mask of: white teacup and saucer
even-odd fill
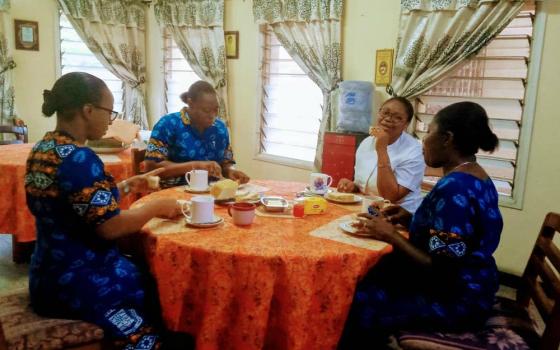
[[[185,217],[186,223],[190,226],[201,228],[206,228],[218,226],[224,222],[224,219],[214,214],[214,198],[211,196],[194,196],[190,201],[182,200],[177,201],[181,208],[182,213]]]

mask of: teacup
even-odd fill
[[[195,169],[190,171],[185,174],[185,179],[190,188],[194,190],[198,190],[203,191],[208,189],[208,171],[200,169]]]
[[[375,216],[379,215],[380,210],[392,204],[390,201],[379,196],[369,196],[363,198],[362,203],[361,212],[370,214]]]
[[[242,202],[240,203],[235,203],[228,207],[228,213],[233,219],[234,224],[239,225],[250,225],[254,221],[255,215],[255,211],[256,207],[255,204]]]
[[[321,173],[311,173],[310,176],[310,191],[317,194],[323,194],[327,192],[329,187],[332,183],[332,177],[329,175]]]
[[[190,201],[182,200],[177,201],[181,208],[183,214],[188,221],[193,224],[198,224],[209,223],[214,221],[214,198],[211,196],[194,196]]]

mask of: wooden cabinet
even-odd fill
[[[340,178],[347,178],[352,180],[354,175],[355,152],[357,148],[364,138],[370,135],[366,134],[356,133],[348,133],[326,132],[324,138],[324,142],[322,158],[322,172],[332,176],[333,180],[332,186],[336,186]]]

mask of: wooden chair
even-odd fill
[[[545,219],[518,288],[516,300],[500,298],[494,307],[493,314],[487,321],[483,329],[471,332],[453,333],[403,332],[398,336],[399,345],[405,350],[436,349],[441,350],[472,349],[527,349],[556,350],[560,347],[560,250],[553,241],[555,233],[560,231],[560,214],[549,212]],[[536,332],[533,320],[529,317],[528,308],[530,301],[534,302],[541,317],[545,324],[544,332],[541,336]]]
[[[70,349],[89,350],[96,350],[107,349],[111,344],[103,339],[103,330],[92,324],[77,320],[54,319],[41,317],[33,313],[29,304],[29,294],[27,288],[11,291],[0,296],[0,350],[13,350],[17,349],[34,350]]]
[[[16,138],[13,140],[0,140],[0,145],[15,144],[28,143],[28,130],[27,126],[23,125],[0,125],[0,134],[13,134]]]

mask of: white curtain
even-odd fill
[[[170,30],[176,43],[191,67],[197,75],[214,86],[218,94],[220,102],[219,116],[229,126],[229,118],[227,104],[227,85],[226,62],[224,32],[223,28],[224,0],[157,0],[154,7],[157,19],[161,26]]]
[[[443,79],[450,72],[466,59],[474,55],[497,35],[513,20],[524,5],[523,0],[401,0],[401,14],[395,66],[392,78],[392,85],[388,87],[389,93],[408,98],[417,96],[427,91]]]
[[[343,0],[253,0],[253,11],[257,23],[270,25],[279,41],[298,65],[323,91],[323,111],[315,157],[315,167],[320,170],[322,166],[322,154],[324,133],[335,129],[336,123],[332,109],[333,95],[338,83],[341,79],[341,23],[343,7]]]
[[[146,4],[141,0],[58,0],[59,5],[80,37],[103,65],[106,68],[123,81],[124,85],[124,118],[140,126],[144,129],[148,128],[144,91],[144,86],[146,73],[145,26]]]
[[[13,26],[11,18],[9,14],[10,6],[10,0],[0,0],[0,124],[12,124],[15,118],[14,101],[13,74],[13,69],[16,66],[14,61],[13,61],[11,49],[12,45],[11,40],[13,36],[13,32],[11,29]]]

